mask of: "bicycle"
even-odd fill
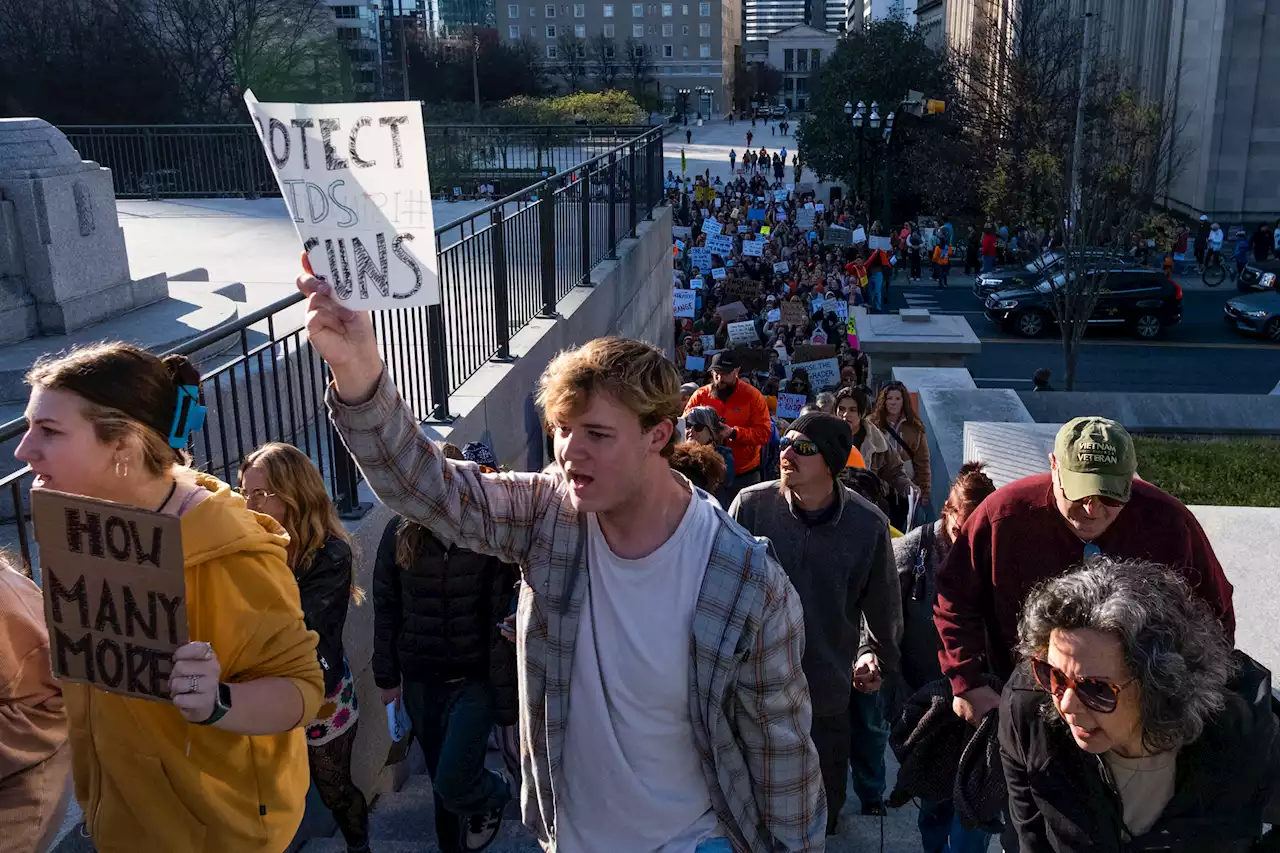
[[[1210,250],[1202,274],[1202,280],[1207,287],[1214,288],[1223,283],[1228,276],[1228,271],[1222,257],[1222,252],[1218,250]]]

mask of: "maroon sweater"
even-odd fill
[[[1057,511],[1049,472],[1020,479],[988,496],[965,524],[936,576],[935,622],[941,639],[940,666],[956,694],[984,684],[982,676],[989,671],[1006,680],[1013,670],[1018,618],[1024,599],[1034,584],[1067,571],[1082,560],[1084,545]],[[1198,521],[1181,502],[1152,485],[1135,479],[1131,499],[1108,530],[1095,541],[1105,555],[1122,558],[1144,558],[1170,567],[1179,572],[1220,618],[1232,643],[1235,629],[1232,589]]]

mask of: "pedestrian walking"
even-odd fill
[[[695,407],[706,406],[712,408],[720,418],[721,424],[715,440],[717,444],[727,446],[732,452],[734,467],[732,486],[728,495],[730,499],[744,488],[762,481],[761,450],[769,440],[771,432],[770,415],[762,394],[753,386],[740,377],[740,367],[732,350],[715,353],[710,366],[711,382],[694,393],[688,401],[685,411],[686,419]]]
[[[964,253],[965,263],[963,275],[977,275],[981,270],[981,239],[975,227],[971,225],[967,229],[965,249]]]
[[[909,281],[921,281],[921,257],[923,249],[923,240],[915,225],[908,223],[909,233],[906,241],[909,276]]]
[[[940,289],[947,289],[949,272],[952,255],[952,248],[943,235],[939,232],[939,241],[933,252],[932,259]]]
[[[736,161],[737,157],[736,150],[731,149],[729,156],[731,167],[731,175],[736,173]]]
[[[1197,263],[1198,272],[1203,272],[1205,265],[1206,252],[1210,231],[1210,225],[1209,218],[1206,214],[1202,214],[1199,218],[1197,229],[1194,242],[1194,251]]]
[[[753,133],[749,130],[746,134],[746,144],[749,150],[751,146],[753,137]],[[754,118],[753,120],[753,127],[754,125]]]
[[[688,128],[686,131],[686,140],[687,144],[691,144],[692,131]]]
[[[932,475],[928,440],[923,422],[915,412],[910,393],[902,382],[893,380],[880,386],[877,399],[870,420],[884,434],[902,462],[904,472],[917,489],[920,505],[926,507],[930,505]],[[906,517],[905,505],[900,516],[891,512],[891,519],[902,529],[909,527],[912,520]]]
[[[800,183],[802,170],[798,158],[798,153],[792,155],[792,163],[794,171],[794,180],[797,187],[798,187]]]
[[[770,540],[801,601],[806,629],[806,646],[802,662],[813,704],[812,736],[821,763],[828,808],[826,835],[833,835],[845,800],[852,732],[850,723],[851,673],[856,694],[876,698],[884,673],[897,671],[901,607],[887,520],[883,514],[838,480],[853,446],[852,432],[842,420],[821,412],[803,415],[792,423],[781,441],[781,479],[760,484],[740,492],[729,512],[749,533]],[[859,640],[865,618],[866,636]]]
[[[331,367],[334,384],[327,400],[333,421],[375,494],[389,507],[451,542],[520,566],[523,582],[516,626],[520,685],[524,820],[545,848],[572,851],[678,848],[705,851],[821,848],[827,817],[817,754],[809,737],[812,711],[800,662],[804,643],[803,611],[795,590],[768,550],[672,472],[667,461],[680,411],[680,373],[659,349],[639,341],[605,337],[562,353],[547,366],[536,397],[553,437],[556,467],[551,473],[499,476],[443,459],[401,398],[382,364],[370,314],[340,309],[327,284],[307,275],[297,282],[309,299],[309,339]]]

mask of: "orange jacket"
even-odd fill
[[[952,255],[952,248],[948,245],[945,249],[940,245],[934,248],[932,256],[933,262],[942,265],[949,265],[950,259]]]
[[[716,410],[722,421],[737,430],[737,435],[722,442],[732,451],[736,476],[741,476],[759,467],[762,446],[769,442],[772,432],[772,426],[767,404],[761,392],[741,378],[727,400],[721,400],[708,385],[699,388],[690,398],[685,411],[697,406],[709,406]]]

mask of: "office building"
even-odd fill
[[[845,15],[846,28],[849,29],[892,17],[900,18],[909,25],[915,25],[916,0],[847,0]]]
[[[745,0],[743,8],[743,40],[747,42],[765,40],[776,33],[793,26],[809,23],[814,18],[808,0]]]
[[[807,111],[810,94],[813,90],[813,77],[835,50],[839,35],[805,25],[797,25],[772,35],[768,41],[768,63],[782,73],[782,89],[777,99],[789,108],[798,111]]]
[[[362,100],[373,100],[383,96],[381,29],[379,25],[378,4],[369,0],[324,0],[332,13],[336,37],[349,62],[353,95]]]
[[[497,12],[499,37],[506,41],[531,41],[554,79],[561,58],[559,38],[566,32],[583,41],[579,47],[587,59],[587,78],[594,78],[591,45],[601,35],[611,43],[607,48],[616,59],[619,72],[615,87],[621,88],[629,82],[630,65],[624,54],[629,37],[649,52],[653,83],[665,104],[673,108],[686,98],[689,110],[705,115],[726,113],[732,101],[735,53],[740,47],[742,26],[740,0],[688,0],[684,2],[608,2],[546,3],[527,0],[522,3],[500,3]]]

